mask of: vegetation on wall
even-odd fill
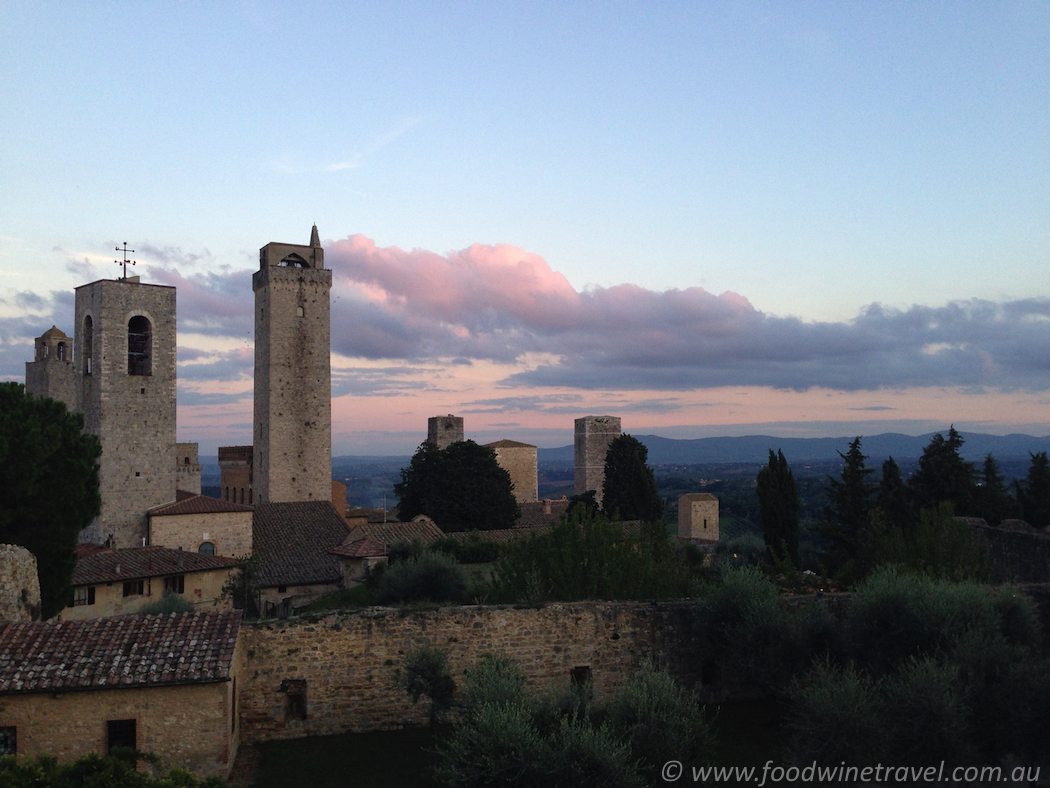
[[[509,473],[498,465],[494,451],[469,440],[454,443],[444,449],[439,449],[427,442],[421,444],[412,458],[408,467],[401,470],[401,481],[394,486],[400,520],[407,521],[420,514],[426,514],[445,532],[512,528],[520,514]]]
[[[0,542],[26,547],[36,558],[41,592],[42,618],[50,618],[67,606],[72,595],[71,577],[76,561],[77,536],[100,513],[99,470],[100,445],[96,436],[83,433],[83,415],[70,413],[62,402],[27,394],[22,384],[0,382],[0,467],[7,469],[0,476]]]
[[[200,780],[190,772],[180,767],[173,767],[165,774],[157,778],[136,769],[136,764],[141,761],[156,765],[160,760],[157,756],[126,748],[114,748],[114,755],[104,756],[92,752],[71,763],[60,765],[54,757],[46,754],[36,756],[14,755],[0,756],[0,784],[7,788],[223,788],[227,781],[216,777]]]

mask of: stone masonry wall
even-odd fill
[[[203,542],[211,542],[215,547],[216,555],[234,557],[252,554],[252,511],[238,512],[220,512],[174,515],[150,516],[149,544],[195,552]]]
[[[30,551],[20,546],[0,544],[0,621],[13,621],[36,620],[40,619],[40,608],[41,604],[37,564],[35,557]]]
[[[516,500],[520,503],[538,501],[537,448],[530,445],[520,444],[514,445],[493,446],[498,464],[510,475]]]
[[[396,684],[399,665],[407,651],[424,643],[451,649],[450,667],[458,683],[464,671],[486,653],[503,653],[520,663],[533,689],[568,686],[573,669],[587,667],[597,699],[607,699],[646,658],[669,671],[686,686],[695,686],[698,679],[690,602],[638,603],[563,603],[533,610],[498,607],[466,607],[406,613],[384,608],[241,625],[241,636],[246,655],[239,708],[243,739],[249,742],[426,724],[426,703],[414,704]],[[298,692],[305,692],[306,717],[301,720],[296,710]]]

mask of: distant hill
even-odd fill
[[[730,463],[763,463],[767,461],[769,449],[782,450],[789,462],[836,460],[839,452],[845,453],[854,436],[837,438],[787,438],[768,436],[753,436],[687,439],[671,439],[653,435],[635,435],[649,450],[648,460],[651,465]],[[1050,436],[1038,437],[1017,434],[999,436],[977,433],[961,433],[964,441],[960,454],[966,459],[979,463],[989,452],[998,460],[1027,459],[1030,453],[1050,452]],[[862,438],[862,450],[873,463],[891,456],[898,460],[919,458],[935,433],[918,436],[885,433]],[[561,464],[573,462],[573,445],[537,451],[539,463]]]

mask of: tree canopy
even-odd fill
[[[613,440],[606,454],[604,476],[602,510],[609,517],[618,517],[623,520],[662,521],[664,509],[663,499],[658,494],[653,470],[647,465],[647,447],[630,434],[622,434]]]
[[[938,432],[925,448],[917,471],[908,482],[918,509],[934,508],[945,502],[953,504],[956,514],[962,516],[972,516],[976,514],[975,499],[975,470],[973,464],[960,458],[959,450],[965,442],[952,425],[947,440]]]
[[[71,579],[76,560],[76,546],[79,532],[90,524],[100,511],[99,470],[100,444],[96,436],[82,433],[83,416],[69,412],[64,404],[53,399],[26,394],[23,384],[1,383],[0,388],[0,466],[6,470],[0,476],[0,542],[23,546],[36,556],[41,590],[42,616],[49,619],[67,605],[72,594]]]
[[[869,525],[873,486],[866,479],[874,471],[865,464],[867,457],[861,451],[861,437],[857,436],[850,444],[847,454],[838,453],[845,463],[839,479],[829,475],[825,489],[829,503],[824,509],[824,522],[822,532],[829,542],[828,553],[834,565],[840,565],[856,557],[859,551],[860,544]]]
[[[768,465],[760,470],[757,479],[757,492],[766,547],[772,558],[790,561],[795,567],[799,565],[798,548],[800,516],[800,507],[796,483],[782,451],[773,452],[770,448]]]
[[[393,486],[399,501],[399,518],[408,520],[420,514],[428,515],[443,531],[493,530],[513,527],[520,514],[509,473],[498,464],[493,450],[469,440],[452,444],[443,450],[427,442],[422,443],[412,458],[409,467],[401,469],[401,481]]]
[[[1030,525],[1040,528],[1050,525],[1050,462],[1046,451],[1031,455],[1031,463],[1026,480],[1017,482],[1018,497],[1024,518]]]

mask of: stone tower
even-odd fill
[[[679,496],[678,537],[698,541],[717,541],[719,537],[719,501],[714,495],[707,493],[690,493]]]
[[[446,416],[437,416],[428,418],[428,436],[426,441],[438,449],[444,449],[453,443],[464,441],[464,418],[450,414]]]
[[[36,396],[48,397],[61,401],[73,412],[79,411],[76,378],[73,363],[73,339],[53,325],[40,337],[35,340],[35,357],[33,362],[26,362],[26,391]]]
[[[255,503],[331,500],[331,418],[330,305],[331,271],[324,269],[323,252],[315,224],[308,246],[270,242],[260,250],[260,267],[252,276],[255,295],[255,349],[253,483]]]
[[[146,509],[173,501],[176,496],[176,321],[176,288],[140,283],[138,276],[115,280],[102,280],[75,288],[75,371],[79,409],[84,414],[85,430],[98,436],[102,446],[100,469],[101,514],[81,536],[84,541],[103,542],[110,538],[115,547],[141,546],[148,533]]]
[[[595,491],[598,504],[602,503],[605,460],[609,446],[621,433],[621,421],[619,417],[607,416],[586,416],[575,420],[574,451],[574,494],[579,495],[591,490]]]
[[[510,475],[516,500],[521,503],[538,501],[538,461],[537,446],[507,439],[485,445],[493,450],[498,464]]]

